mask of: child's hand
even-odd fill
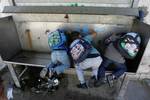
[[[89,29],[89,30],[91,34],[92,37],[95,38],[97,34],[97,32],[92,28]]]

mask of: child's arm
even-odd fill
[[[95,38],[97,34],[97,33],[94,29],[90,29],[90,36],[91,34],[92,38]]]
[[[104,40],[104,44],[108,45],[110,43],[118,39],[120,37],[116,34],[112,34]]]

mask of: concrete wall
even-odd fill
[[[131,28],[134,17],[127,16],[123,16],[105,15],[72,15],[70,14],[68,19],[64,18],[65,15],[63,14],[13,14],[13,17],[15,21],[17,27],[18,33],[20,39],[21,45],[24,50],[31,50],[36,51],[49,52],[49,48],[47,42],[47,37],[46,30],[48,30],[52,31],[57,29],[58,28],[62,27],[66,27],[69,29],[75,29],[79,28],[83,29],[83,27],[91,27],[93,26],[98,33],[99,35],[98,39],[94,42],[96,42],[101,39],[107,34],[114,33],[122,32],[126,32],[130,30]],[[26,33],[26,30],[30,30],[30,33]]]
[[[149,41],[146,48],[143,56],[138,70],[137,73],[141,74],[145,74],[150,75],[150,59],[149,61],[150,57],[150,41]],[[147,16],[144,18],[144,22],[150,25],[150,5],[149,7],[150,3],[150,0],[140,0],[138,6],[139,7],[146,7],[148,12]]]
[[[100,33],[105,34],[114,31],[112,32],[116,31],[120,32],[123,28],[125,30],[122,31],[129,31],[131,27],[132,21],[133,17],[116,16],[100,15],[102,16],[90,15],[69,15],[69,19],[65,19],[63,14],[59,15],[51,14],[13,14],[14,20],[15,20],[22,48],[26,50],[34,50],[48,52],[49,50],[47,43],[47,34],[44,32],[48,29],[53,30],[57,28],[62,26],[62,23],[87,23],[90,25],[92,24],[97,27],[103,27],[104,30],[101,30]],[[116,7],[137,7],[137,5],[138,1],[139,1],[138,7],[145,7],[149,8],[146,10],[150,11],[150,0],[135,0],[125,0],[77,0],[72,0],[69,2],[65,0],[38,0],[38,3],[37,0],[15,0],[17,3],[17,5],[60,5],[69,6],[76,5],[77,1],[78,2],[78,6],[97,6]],[[149,69],[150,64],[149,60],[150,56],[150,52],[149,50],[150,46],[150,42],[149,42],[145,51],[138,70],[137,73],[145,73],[150,74],[150,67]],[[26,29],[30,29],[32,38],[31,37],[32,47],[30,49],[28,35],[25,33]],[[9,5],[9,1],[5,0],[1,0],[0,5],[0,13],[2,9],[4,5]],[[148,15],[144,18],[144,22],[150,24],[150,13],[148,13]],[[1,13],[0,16],[1,17],[9,15],[10,14],[3,14]],[[118,31],[114,29],[117,28],[120,27]],[[46,3],[41,3],[44,1]]]
[[[144,18],[144,22],[148,24],[150,24],[150,0],[140,0],[138,6],[139,7],[146,7],[148,12],[147,16]]]
[[[137,73],[141,74],[145,73],[143,74],[150,74],[150,50],[149,52],[150,46],[150,41],[149,41],[146,48],[143,56],[141,60],[141,62],[137,71]]]

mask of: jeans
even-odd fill
[[[59,76],[60,73],[64,73],[65,70],[70,67],[70,62],[67,52],[64,50],[54,50],[53,52],[52,50],[51,56],[51,60],[49,64],[47,65],[48,69],[54,71],[52,72],[56,72]]]
[[[107,67],[111,64],[114,64],[115,65],[115,69],[112,74],[116,77],[114,78],[118,78],[125,72],[126,72],[127,69],[125,64],[123,63],[118,63],[109,59],[105,57],[103,60],[103,61],[100,67],[99,66],[98,75],[98,79],[106,77],[105,76],[105,71]]]
[[[86,59],[82,62],[78,64],[75,64],[76,72],[79,80],[81,84],[85,83],[84,74],[84,70],[90,68],[92,68],[92,76],[93,76],[97,77],[98,69],[102,61],[102,59],[99,55],[98,57],[92,58],[88,58]]]

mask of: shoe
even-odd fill
[[[88,82],[88,86],[91,88],[95,86],[94,85],[96,81],[96,77],[94,76],[92,76]]]
[[[77,88],[87,89],[88,87],[86,83],[80,84],[82,83],[78,84],[77,83]]]
[[[95,87],[99,87],[105,84],[106,84],[105,76],[104,78],[100,78],[100,79],[95,81],[94,86]]]
[[[48,69],[47,68],[43,68],[40,73],[40,77],[43,78],[45,77],[48,71]]]
[[[114,78],[112,74],[108,75],[106,77],[108,83],[110,87],[113,87],[114,83]]]

